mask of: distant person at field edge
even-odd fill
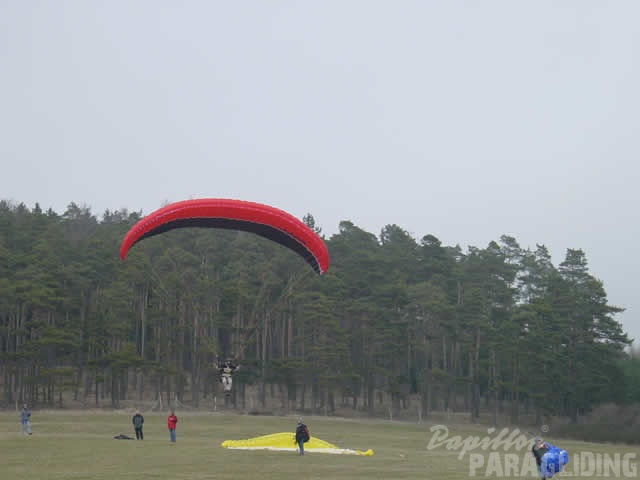
[[[138,409],[135,414],[132,418],[132,424],[133,424],[136,436],[136,439],[141,440],[143,440],[143,430],[144,418]]]
[[[301,418],[298,418],[295,435],[295,441],[297,444],[299,449],[300,455],[304,455],[304,443],[308,441],[310,437],[308,427],[303,423]]]
[[[536,460],[537,467],[539,475],[541,479],[545,479],[546,477],[545,473],[542,470],[542,458],[549,448],[547,443],[540,437],[536,437],[534,444],[532,448],[532,452]]]
[[[21,412],[21,434],[24,435],[25,431],[30,435],[32,435],[30,417],[31,419],[31,413],[28,409],[25,403]]]
[[[176,425],[178,421],[178,419],[176,415],[175,414],[174,410],[171,410],[170,414],[168,417],[168,427],[170,435],[170,441],[174,443],[176,442]]]

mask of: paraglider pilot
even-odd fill
[[[218,362],[218,366],[220,377],[220,381],[222,382],[225,395],[230,395],[232,387],[232,376],[234,372],[240,368],[240,365],[234,364],[232,360],[228,358],[224,363]]]

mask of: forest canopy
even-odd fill
[[[345,220],[337,233],[325,239],[332,266],[322,277],[316,276],[302,258],[283,247],[251,233],[199,228],[170,231],[142,242],[121,262],[118,253],[123,236],[142,216],[140,212],[106,211],[99,218],[88,208],[71,203],[64,213],[2,201],[0,205],[0,355],[3,404],[25,401],[54,405],[65,397],[86,403],[107,401],[116,407],[127,398],[153,398],[164,391],[195,406],[216,390],[215,356],[233,356],[248,367],[238,374],[242,397],[246,386],[256,386],[263,404],[269,385],[276,385],[293,408],[335,408],[337,403],[374,413],[382,392],[400,409],[410,395],[418,397],[424,414],[437,410],[468,411],[472,419],[480,414],[481,404],[507,405],[512,419],[517,422],[524,405],[539,414],[562,415],[574,420],[604,402],[628,403],[640,401],[637,384],[638,368],[623,351],[631,344],[615,316],[623,309],[609,304],[603,283],[591,273],[583,250],[567,248],[564,260],[555,266],[545,245],[523,249],[515,238],[504,235],[484,247],[446,246],[431,234],[417,240],[398,225],[386,225],[377,236]],[[303,221],[322,235],[310,213]]]

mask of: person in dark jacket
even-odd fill
[[[542,458],[549,448],[547,443],[540,437],[536,437],[534,444],[532,448],[532,454],[535,456],[538,472],[541,479],[545,479],[546,477],[545,473],[542,470]]]
[[[141,440],[143,440],[143,430],[144,418],[138,409],[135,414],[132,418],[132,424],[133,424],[136,436],[136,439]]]
[[[297,422],[296,430],[295,435],[295,441],[297,444],[299,449],[300,455],[304,455],[304,445],[310,438],[308,427],[303,423],[300,417]]]

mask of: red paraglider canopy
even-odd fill
[[[120,250],[120,258],[124,260],[130,248],[141,240],[176,228],[193,227],[204,227],[230,229],[251,232],[278,243],[294,251],[304,258],[319,275],[325,273],[329,265],[328,251],[322,239],[310,228],[302,222],[288,213],[270,206],[252,202],[228,199],[197,199],[176,202],[165,206],[153,212],[136,223],[128,232],[123,239]]]

